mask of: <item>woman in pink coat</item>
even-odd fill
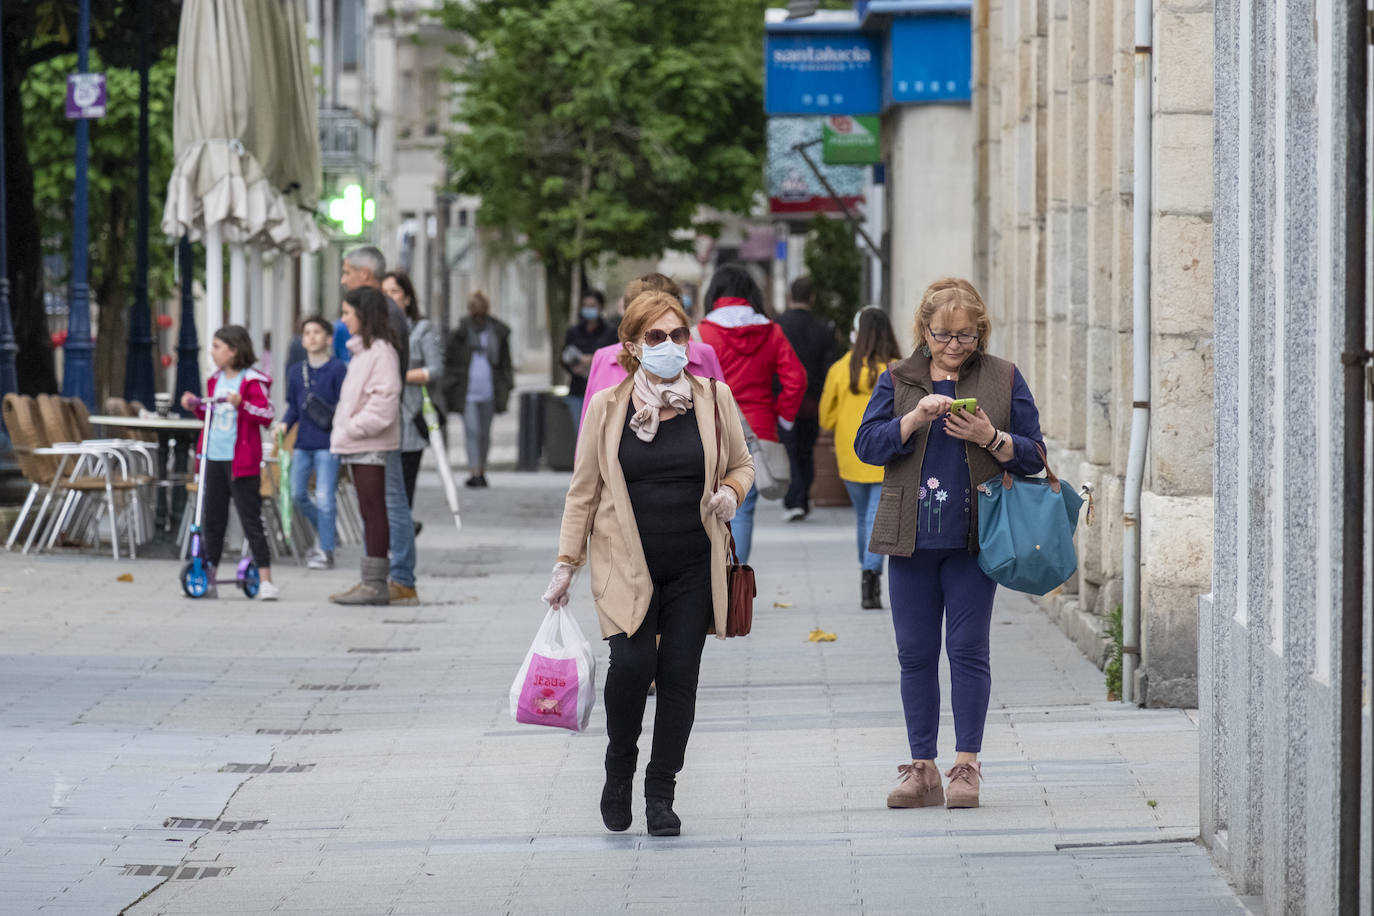
[[[401,342],[395,339],[390,322],[386,297],[379,289],[359,286],[344,295],[340,317],[352,336],[347,343],[351,356],[334,416],[329,449],[348,464],[357,493],[364,527],[365,556],[361,559],[361,581],[345,592],[329,596],[332,602],[347,605],[389,605],[388,572],[388,549],[390,537],[385,494],[386,453],[400,448],[400,399],[402,390],[398,355]]]

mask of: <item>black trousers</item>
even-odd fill
[[[778,429],[780,441],[784,444],[790,460],[791,482],[783,500],[785,508],[797,508],[810,512],[809,493],[815,477],[814,450],[819,434],[818,417],[798,415],[791,430]]]
[[[401,457],[404,486],[409,505],[413,509],[415,488],[424,452],[420,450],[414,451],[401,451]]]
[[[271,555],[261,516],[260,476],[232,477],[232,461],[206,461],[205,479],[200,482],[204,489],[204,515],[203,536],[207,562],[212,566],[218,566],[223,553],[223,541],[228,522],[228,511],[231,498],[237,512],[254,561],[260,569],[271,569]]]
[[[704,643],[713,614],[709,540],[703,529],[693,533],[641,536],[655,591],[644,622],[633,635],[617,634],[609,638],[610,656],[604,691],[608,738],[605,766],[608,775],[631,778],[637,770],[638,745],[650,682],[656,682],[656,707],[651,754],[645,777],[645,796],[673,800],[676,774],[683,768],[686,747],[694,721],[699,671]]]

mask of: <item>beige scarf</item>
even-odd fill
[[[659,411],[665,407],[671,408],[679,415],[685,414],[692,404],[691,386],[685,371],[679,374],[676,379],[667,382],[651,380],[644,369],[640,368],[634,373],[633,384],[634,395],[645,404],[636,410],[630,420],[630,427],[641,441],[650,442],[655,439],[660,423]]]

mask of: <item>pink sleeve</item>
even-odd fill
[[[689,345],[690,366],[695,367],[691,370],[698,378],[714,378],[723,382],[726,381],[724,374],[713,346],[703,342],[692,341]]]
[[[628,375],[616,360],[622,345],[617,343],[599,349],[595,352],[588,376],[588,380],[582,408],[582,417],[585,418],[587,406],[594,394],[601,390],[613,387]]]

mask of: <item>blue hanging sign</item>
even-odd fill
[[[970,17],[956,15],[931,15],[893,18],[887,36],[886,78],[884,88],[884,105],[929,102],[965,102],[971,100],[972,80],[972,51]]]
[[[881,51],[877,37],[854,30],[830,32],[811,31],[767,32],[765,44],[765,112],[769,115],[878,114],[882,106]]]

